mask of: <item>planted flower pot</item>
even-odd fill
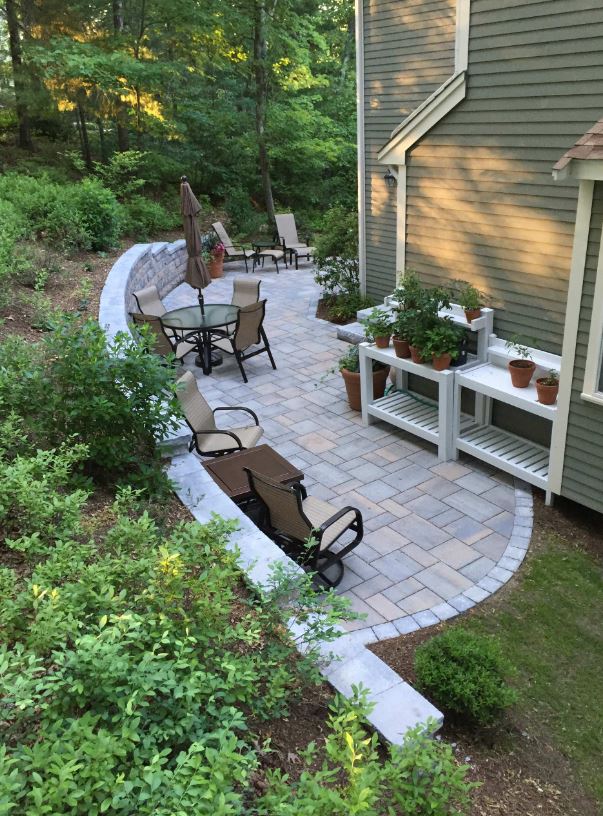
[[[390,340],[390,335],[379,335],[374,337],[374,341],[377,348],[388,348]]]
[[[508,363],[508,367],[511,377],[513,387],[520,388],[528,388],[536,367],[533,361],[526,359],[518,359],[516,360],[512,360]]]
[[[410,352],[410,356],[413,362],[418,363],[423,363],[424,361],[421,350],[417,346],[410,345],[409,348]]]
[[[410,348],[408,340],[399,338],[395,336],[393,336],[392,340],[396,356],[400,358],[410,358]]]
[[[441,371],[445,370],[449,368],[451,363],[451,356],[448,352],[440,355],[432,357],[432,363],[433,369],[437,371]]]
[[[346,388],[350,408],[357,411],[361,411],[360,373],[348,371],[344,367],[341,371]],[[384,395],[389,368],[387,367],[373,371],[373,395],[374,399],[380,398]]]
[[[550,384],[546,381],[550,380],[547,376],[536,380],[536,387],[538,396],[538,400],[541,404],[548,405],[552,405],[556,403],[559,387],[559,383]]]
[[[221,278],[223,274],[224,252],[219,254],[214,254],[212,258],[207,265],[208,270],[212,279]]]
[[[464,311],[467,322],[471,323],[474,320],[480,317],[482,313],[480,308],[475,308],[473,309],[465,309]]]

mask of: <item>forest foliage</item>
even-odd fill
[[[187,174],[197,195],[205,195],[226,210],[237,231],[250,233],[259,228],[276,207],[295,211],[299,221],[311,227],[320,226],[320,214],[336,203],[353,210],[355,203],[355,96],[353,24],[353,0],[121,0],[49,0],[43,4],[25,0],[4,0],[3,30],[0,35],[0,137],[5,145],[16,140],[20,147],[18,168],[34,172],[58,161],[76,177],[93,173],[108,187],[103,169],[113,154],[135,151],[145,156],[146,193],[158,197],[167,189],[173,197],[180,174]]]

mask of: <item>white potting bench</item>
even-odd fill
[[[398,358],[392,348],[380,349],[370,343],[360,343],[359,350],[361,385],[362,419],[366,426],[376,419],[383,420],[410,433],[425,439],[437,445],[439,460],[446,461],[454,457],[453,425],[455,390],[455,376],[486,360],[488,340],[493,325],[493,309],[484,309],[481,317],[468,324],[460,306],[453,305],[450,309],[440,310],[440,316],[449,316],[456,324],[477,334],[477,355],[468,355],[467,363],[454,369],[437,371],[428,363],[418,364],[409,359]],[[396,372],[396,390],[378,399],[373,398],[372,360],[391,366]],[[408,390],[408,374],[438,383],[438,401],[432,400]],[[461,418],[461,424],[470,423],[472,418]],[[386,306],[396,306],[391,298]]]
[[[507,366],[509,361],[517,356],[505,348],[505,342],[491,334],[487,356],[487,361],[467,371],[460,371],[455,378],[455,384],[453,442],[454,457],[458,458],[458,452],[463,451],[547,491],[547,504],[550,500],[549,481],[549,467],[550,449],[521,437],[521,428],[517,434],[492,426],[492,402],[497,400],[526,412],[553,422],[557,412],[556,405],[549,406],[538,403],[535,382],[538,377],[546,376],[550,370],[560,371],[561,358],[556,355],[530,348],[531,356],[537,367],[531,382],[527,388],[513,388]],[[461,412],[461,394],[463,387],[475,393],[475,415],[471,417]]]

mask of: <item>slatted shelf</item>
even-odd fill
[[[438,443],[439,433],[439,404],[422,396],[419,398],[407,392],[395,391],[371,403],[367,409],[369,414],[374,417],[388,422],[402,429],[413,433],[432,442]],[[467,427],[474,421],[470,416],[461,415],[461,428]]]
[[[457,448],[524,480],[536,486],[547,489],[549,468],[549,450],[509,432],[490,425],[481,425],[474,422],[468,423],[461,418],[461,430],[456,442]]]

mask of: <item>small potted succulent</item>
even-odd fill
[[[390,312],[386,312],[375,307],[368,316],[360,321],[366,330],[367,339],[374,342],[378,348],[387,348],[389,345],[392,329],[393,316]]]
[[[433,327],[426,332],[425,340],[422,347],[422,352],[425,357],[431,356],[433,368],[438,371],[442,371],[449,368],[451,361],[457,357],[459,353],[459,343],[462,330],[457,327],[450,318],[441,318]]]
[[[398,311],[392,327],[393,333],[392,340],[396,356],[400,358],[410,358],[410,351],[409,338],[411,334],[413,320],[415,316],[415,312],[408,310]]]
[[[469,323],[481,316],[481,309],[483,294],[477,288],[465,281],[457,281],[457,299],[464,311],[467,322]]]
[[[528,388],[536,367],[531,357],[531,353],[529,347],[523,342],[521,338],[515,335],[506,342],[505,348],[516,353],[517,357],[509,361],[508,367],[511,377],[512,385],[517,388]]]
[[[538,396],[538,400],[541,404],[548,405],[552,405],[556,403],[559,387],[559,373],[555,370],[550,370],[547,376],[538,378],[536,381],[536,387]]]
[[[219,278],[223,276],[223,265],[225,250],[224,246],[219,239],[216,233],[213,231],[202,236],[201,243],[201,257],[207,265],[208,270],[212,279]]]
[[[345,383],[350,408],[357,411],[361,410],[360,374],[359,367],[359,349],[357,345],[351,345],[347,352],[339,360],[339,368]],[[373,395],[375,399],[382,397],[385,391],[389,366],[374,360],[372,364],[373,376]]]

